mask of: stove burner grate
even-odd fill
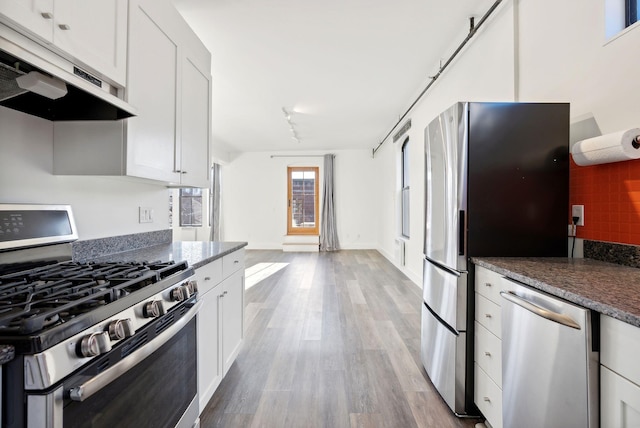
[[[0,335],[22,335],[36,333],[61,324],[67,323],[79,316],[120,299],[173,274],[188,268],[187,262],[117,263],[83,263],[66,262],[0,276]]]

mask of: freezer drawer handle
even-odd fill
[[[580,330],[582,328],[573,319],[568,316],[551,311],[548,310],[526,300],[516,295],[512,292],[507,292],[501,291],[500,295],[507,300],[537,315],[565,326]]]

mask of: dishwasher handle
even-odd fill
[[[510,291],[506,292],[501,290],[500,294],[503,298],[537,315],[549,320],[574,329],[581,330],[580,325],[575,322],[571,317],[548,310],[518,296],[514,293]]]

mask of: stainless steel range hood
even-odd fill
[[[12,109],[53,121],[104,120],[119,120],[136,115],[135,109],[115,95],[117,89],[63,58],[57,56],[55,63],[29,51],[6,39],[0,37],[0,105]]]

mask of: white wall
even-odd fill
[[[640,25],[607,42],[604,35],[604,0],[514,0],[504,2],[453,63],[411,112],[412,128],[409,132],[411,156],[411,237],[407,244],[407,265],[401,268],[416,284],[421,284],[424,194],[423,130],[430,120],[454,102],[464,100],[569,101],[573,120],[592,115],[604,133],[638,126],[640,114],[636,99],[640,89],[639,68]],[[50,122],[0,107],[0,203],[67,203],[73,206],[82,240],[168,228],[168,191],[164,187],[125,179],[98,177],[52,176],[52,127]],[[336,151],[336,199],[339,235],[343,248],[377,248],[393,262],[395,240],[399,233],[399,204],[398,145],[388,140],[372,160],[370,151]],[[248,153],[232,156],[214,142],[214,153],[223,163],[223,239],[248,241],[253,248],[280,248],[286,234],[286,165],[322,165],[322,158],[270,158],[271,153]],[[138,206],[154,207],[155,223],[138,224]],[[466,35],[466,24],[461,26],[459,40],[452,40],[450,51],[441,54],[447,58]]]
[[[522,99],[551,100],[565,100],[570,102],[573,121],[593,115],[602,133],[608,133],[640,126],[640,107],[638,103],[640,59],[640,22],[613,40],[607,41],[605,35],[605,0],[519,0],[519,49],[520,79],[519,90]]]
[[[406,243],[406,261],[404,267],[397,266],[417,284],[422,284],[424,223],[424,129],[436,115],[458,101],[513,101],[515,92],[514,19],[514,7],[512,2],[505,2],[458,56],[410,113],[412,126],[406,135],[410,137],[410,238]],[[382,201],[378,250],[397,265],[394,255],[395,239],[400,235],[398,227],[400,221],[399,198],[399,154],[404,137],[394,144],[389,138],[375,155],[377,172],[383,175],[379,197]],[[448,57],[458,43],[442,56]],[[459,42],[466,36],[462,32]]]
[[[424,193],[423,153],[414,147],[424,145],[422,133],[428,122],[440,112],[456,101],[480,101],[511,100],[527,102],[570,102],[572,123],[593,116],[604,134],[640,125],[640,112],[636,94],[640,93],[640,79],[637,72],[640,68],[640,56],[636,54],[640,45],[640,24],[611,40],[605,40],[605,0],[515,0],[503,3],[458,58],[410,113],[413,125],[408,134],[412,143],[411,176],[411,238],[407,245],[407,266],[402,270],[417,283],[421,285]],[[393,181],[399,166],[397,154],[399,147],[388,140],[376,156],[377,168],[384,177],[381,199],[384,205],[380,211],[379,250],[393,262],[394,239],[398,236],[399,211],[391,207],[398,205],[397,193],[398,183]],[[451,53],[443,53],[444,58]]]
[[[65,176],[52,176],[53,148],[53,128],[51,122],[5,108],[0,106],[0,203],[26,203],[71,204],[78,228],[80,239],[89,239],[165,229],[168,229],[168,190],[164,187],[120,178]],[[155,218],[154,223],[138,224],[138,206],[153,207]]]
[[[251,152],[239,154],[222,167],[222,216],[223,222],[222,239],[229,241],[245,241],[249,243],[248,248],[261,249],[281,249],[286,231],[287,187],[287,166],[320,166],[321,192],[324,172],[322,157],[304,157],[310,153],[300,152]],[[377,181],[376,176],[378,172],[369,150],[334,150],[336,156],[334,166],[335,190],[334,194],[335,200],[338,233],[341,247],[345,249],[376,248],[379,223],[377,188],[369,183]],[[271,155],[296,155],[301,157],[289,157],[271,158]]]

